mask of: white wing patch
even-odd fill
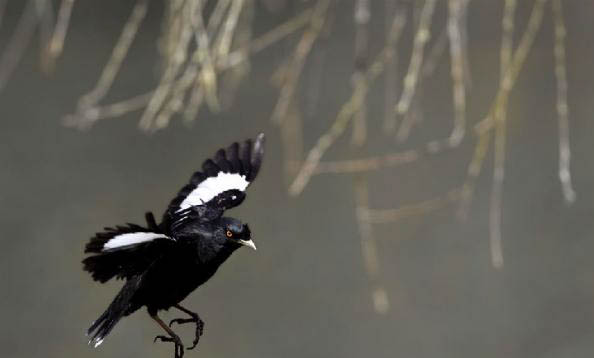
[[[103,251],[125,246],[136,244],[149,241],[156,239],[163,238],[170,238],[167,236],[162,234],[147,232],[136,232],[134,233],[127,233],[118,235],[112,238],[103,245]]]
[[[244,175],[241,175],[237,173],[231,173],[219,172],[216,177],[210,177],[201,182],[182,202],[180,205],[179,210],[183,210],[193,206],[201,205],[209,201],[218,195],[228,190],[236,189],[238,190],[245,191],[249,183]]]

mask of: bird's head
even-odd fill
[[[242,224],[242,222],[233,218],[221,217],[222,230],[222,234],[227,241],[237,245],[250,247],[256,251],[256,247],[254,243],[251,238],[251,232],[247,224]]]

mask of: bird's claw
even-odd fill
[[[177,318],[172,320],[171,320],[169,324],[169,328],[170,326],[171,328],[174,323],[180,324],[187,323],[184,321],[186,321],[185,319]],[[189,320],[192,321],[194,320]]]
[[[161,340],[163,342],[171,342],[174,340],[171,338],[166,336],[160,335],[159,335],[155,337],[153,343],[158,342],[156,341]]]
[[[159,335],[154,338],[154,343],[158,341],[159,340],[163,342],[173,342],[175,345],[175,349],[174,358],[182,358],[184,354],[184,347],[179,337],[171,337],[160,335]]]
[[[187,319],[177,318],[170,321],[169,326],[171,327],[174,323],[177,324],[195,323],[196,325],[196,331],[192,346],[187,348],[188,350],[192,350],[193,349],[198,345],[200,338],[203,334],[204,330],[204,323],[199,317],[195,316],[196,317],[189,318]]]
[[[196,333],[194,341],[193,339],[193,344],[192,346],[187,349],[190,350],[194,349],[197,345],[201,336],[203,335],[204,326],[204,322],[202,320],[198,319],[198,320],[196,323]]]

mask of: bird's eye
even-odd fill
[[[233,237],[233,233],[229,230],[226,231],[226,236],[229,238]]]

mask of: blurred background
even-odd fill
[[[1,0],[0,5],[0,210],[0,288],[2,325],[0,339],[3,357],[167,357],[173,354],[171,345],[151,343],[160,330],[143,311],[123,320],[97,350],[88,346],[84,331],[108,305],[122,283],[96,284],[82,269],[84,243],[100,228],[128,222],[142,223],[145,210],[160,216],[168,202],[204,159],[220,147],[265,131],[268,145],[263,170],[243,205],[231,213],[250,224],[259,251],[239,250],[212,279],[183,302],[203,317],[207,326],[197,352],[186,352],[187,357],[591,357],[594,352],[594,253],[593,123],[594,3],[584,1],[394,0],[378,1],[158,0]],[[184,341],[192,340],[192,327],[178,328]]]

